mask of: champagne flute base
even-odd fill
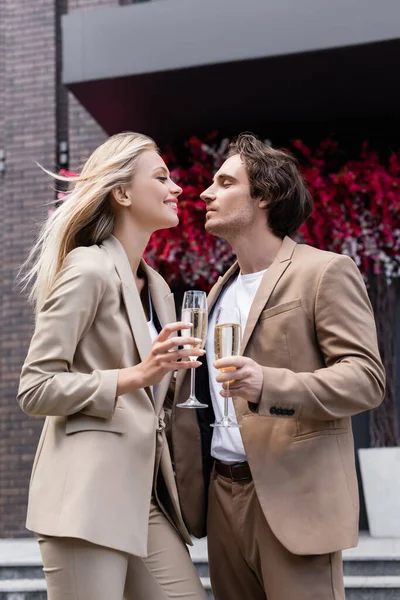
[[[224,418],[220,421],[213,424],[211,424],[211,427],[234,428],[241,428],[242,426],[228,417],[222,417]]]
[[[208,405],[200,402],[195,398],[190,398],[183,403],[182,403],[175,405],[179,408],[187,408],[191,409],[204,408],[208,408]]]

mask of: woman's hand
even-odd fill
[[[194,348],[202,342],[201,338],[187,337],[183,338],[178,336],[170,337],[173,333],[183,329],[190,329],[193,325],[183,322],[177,322],[166,325],[154,341],[152,345],[151,351],[147,358],[139,364],[135,366],[119,370],[117,393],[118,396],[138,389],[158,384],[168,372],[178,370],[196,368],[202,364],[198,361],[190,361],[188,356],[201,356],[205,354],[205,350]],[[183,349],[177,349],[184,344],[192,346],[191,348]]]

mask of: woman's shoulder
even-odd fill
[[[90,246],[80,246],[75,248],[68,253],[64,260],[62,270],[71,269],[79,273],[88,278],[92,277],[97,279],[99,278],[104,281],[108,281],[114,269],[114,265],[107,255],[101,249],[98,245],[92,245]]]

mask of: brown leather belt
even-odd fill
[[[233,481],[252,481],[252,475],[249,467],[248,462],[244,462],[229,464],[225,464],[218,460],[215,460],[215,469],[216,473]]]

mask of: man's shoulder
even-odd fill
[[[306,269],[311,269],[317,271],[323,270],[331,263],[341,262],[342,263],[351,260],[349,256],[329,251],[319,249],[303,243],[298,243],[295,248],[291,261],[299,267],[301,266]]]
[[[361,280],[361,275],[353,259],[347,255],[319,249],[306,244],[298,243],[291,258],[291,262],[290,266],[286,271],[284,276],[305,293],[310,296],[317,292],[320,286],[323,282],[333,289],[341,288],[346,281]]]

